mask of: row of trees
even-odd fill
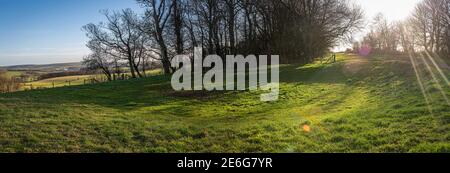
[[[113,80],[115,75],[120,75],[125,65],[133,77],[144,77],[149,63],[155,60],[160,61],[165,73],[172,73],[175,69],[171,68],[170,60],[177,54],[191,54],[195,47],[202,47],[204,51],[203,55],[214,54],[220,55],[235,54],[256,54],[280,55],[282,63],[298,63],[303,64],[311,62],[317,57],[324,55],[332,47],[340,42],[349,38],[351,34],[359,29],[363,22],[363,14],[360,8],[345,0],[136,0],[145,10],[145,14],[139,15],[128,9],[117,12],[102,11],[108,21],[98,24],[89,24],[83,27],[90,39],[87,45],[93,53],[85,58],[85,63],[93,69],[101,69],[109,79]]]
[[[362,46],[369,46],[373,51],[380,52],[395,52],[399,50],[400,42],[399,31],[402,24],[398,22],[389,23],[385,17],[385,16],[380,13],[372,21],[369,26],[370,31],[363,39],[361,44],[358,42],[354,43],[354,50],[358,50]]]
[[[409,22],[411,23],[412,36],[409,37],[416,39],[412,40],[405,40],[414,44],[414,43],[422,47],[426,51],[434,52],[438,53],[442,55],[450,55],[450,0],[425,0],[417,6],[413,15]]]
[[[381,15],[379,15],[375,18],[371,27],[371,31],[364,39],[361,44],[355,42],[355,47],[363,45],[369,46],[376,51],[389,52],[404,51],[402,52],[413,51],[411,52],[425,51],[435,53],[450,60],[450,0],[424,0],[418,4],[412,14],[407,20],[390,23]]]

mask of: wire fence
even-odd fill
[[[74,79],[66,80],[59,80],[37,81],[29,83],[15,83],[15,86],[6,86],[5,85],[3,90],[0,86],[0,93],[10,93],[20,91],[38,90],[54,88],[70,86],[85,85],[104,83],[112,81],[123,80],[128,80],[132,78],[131,74],[130,74],[122,73],[124,74],[117,75],[113,75],[111,80],[108,79],[108,78],[103,75],[97,75],[89,77],[78,77]],[[149,77],[159,75],[163,73],[161,72],[157,72],[159,73],[150,73],[144,76]]]
[[[106,77],[102,76],[94,76],[96,77],[82,78],[82,77],[70,80],[58,81],[51,81],[39,83],[39,81],[36,82],[38,83],[25,83],[21,84],[21,88],[26,91],[29,90],[36,90],[54,88],[70,86],[85,85],[102,83],[109,82],[111,81]],[[132,77],[131,76],[127,74],[123,74],[119,76],[121,77],[114,77],[110,80],[128,80]]]

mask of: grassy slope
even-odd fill
[[[367,59],[341,56],[338,63],[331,65],[312,64],[305,67],[285,66],[281,69],[281,93],[279,102],[263,103],[259,101],[259,92],[194,93],[190,92],[176,93],[172,91],[167,77],[159,76],[143,80],[120,81],[96,85],[78,86],[36,91],[22,92],[0,96],[0,152],[450,152],[450,111],[439,91],[432,86],[426,89],[431,94],[433,114],[429,113],[410,64],[388,58]],[[307,132],[302,128],[305,124],[311,126],[311,131]],[[445,92],[450,97],[450,92],[447,86]]]

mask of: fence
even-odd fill
[[[44,89],[54,88],[68,86],[85,85],[102,83],[109,82],[108,78],[102,75],[98,75],[93,77],[85,78],[80,77],[72,80],[54,81],[36,81],[32,83],[20,83],[18,89],[10,89],[10,88],[3,90],[5,91],[0,90],[0,93],[9,93],[19,91],[37,90]],[[132,78],[130,74],[123,74],[119,75],[114,75],[112,80],[128,80]],[[147,74],[146,77],[149,77],[153,76],[158,75],[161,73],[156,73],[154,74]]]
[[[330,57],[326,58],[325,57],[321,58],[321,63],[327,63],[325,64],[331,63],[335,63],[337,61],[336,56],[336,55],[334,52]]]
[[[61,87],[70,86],[82,85],[95,84],[109,82],[109,80],[105,77],[101,76],[101,77],[81,78],[74,79],[72,80],[56,81],[42,82],[43,83],[36,82],[35,84],[31,83],[23,83],[22,86],[21,85],[22,90],[32,90],[45,89]],[[125,75],[124,77],[119,80],[126,80],[130,78]]]

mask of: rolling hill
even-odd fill
[[[74,62],[72,63],[58,63],[54,64],[34,65],[22,65],[8,66],[0,67],[0,69],[6,70],[9,71],[33,71],[50,72],[54,73],[55,72],[60,72],[69,70],[72,71],[76,71],[82,68],[83,66],[81,62]]]
[[[280,101],[274,102],[259,102],[260,92],[191,92],[174,92],[170,86],[170,77],[162,76],[133,80],[12,93],[0,95],[0,152],[283,152],[450,152],[450,107],[445,98],[450,96],[450,89],[442,80],[432,81],[432,76],[422,64],[417,72],[424,83],[423,91],[417,81],[417,76],[408,58],[402,58],[389,56],[361,57],[353,55],[339,55],[337,63],[331,64],[314,63],[305,66],[287,65],[281,67]],[[448,78],[450,74],[445,69],[445,74]]]

